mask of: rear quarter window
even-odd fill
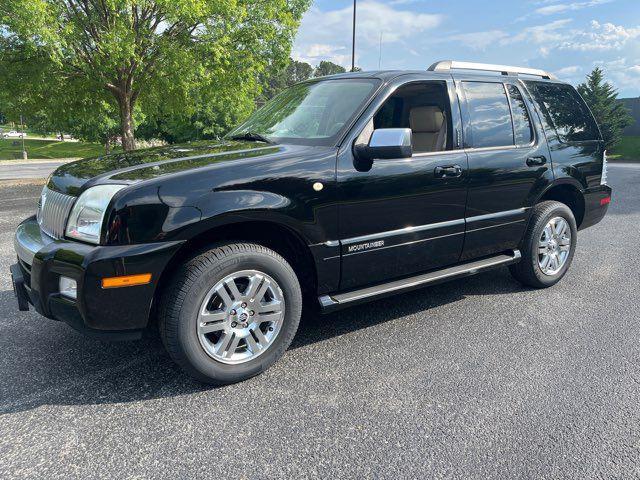
[[[538,82],[526,82],[527,86],[532,94],[537,105],[542,114],[544,126],[547,131],[555,132],[559,141],[564,143],[600,140],[599,131],[592,116],[584,102],[574,88],[568,85]]]

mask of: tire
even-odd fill
[[[554,285],[561,280],[569,268],[573,259],[577,242],[577,228],[574,215],[568,206],[556,201],[544,201],[535,206],[526,232],[520,246],[522,257],[520,262],[509,267],[512,276],[522,284],[535,288],[547,288]],[[567,225],[565,231],[570,233],[569,244],[567,250],[567,234],[555,238],[557,227],[562,229],[562,221],[555,221],[552,225],[553,232],[551,244],[546,242],[549,230],[545,230],[551,222],[559,218],[564,220]],[[547,253],[541,253],[540,246],[546,243],[551,246],[544,247]],[[561,264],[557,269],[553,259],[556,255]],[[545,265],[545,256],[552,259]]]
[[[159,329],[162,340],[170,356],[184,371],[197,380],[208,384],[219,385],[240,382],[265,371],[281,357],[289,346],[298,328],[302,309],[302,297],[299,282],[291,266],[277,253],[261,245],[246,243],[232,243],[221,245],[201,253],[189,260],[177,270],[172,281],[162,293],[159,309]],[[251,287],[256,282],[255,295],[243,296]],[[258,323],[267,318],[276,320],[270,322]],[[207,332],[210,327],[216,331]]]

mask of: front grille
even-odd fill
[[[45,186],[42,192],[40,200],[38,204],[37,219],[41,229],[50,236],[56,239],[64,237],[66,223],[71,209],[75,201],[76,197],[63,194],[49,189]]]

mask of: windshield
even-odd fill
[[[333,145],[341,132],[378,85],[379,81],[372,79],[339,79],[297,84],[279,94],[251,116],[247,121],[228,134],[227,138],[243,136],[250,137],[263,137],[269,141],[310,145]]]

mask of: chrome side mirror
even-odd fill
[[[412,131],[408,128],[387,128],[383,129],[377,129],[372,132],[368,145],[355,145],[354,152],[358,159],[372,161],[376,159],[393,159],[410,158],[412,155]]]

